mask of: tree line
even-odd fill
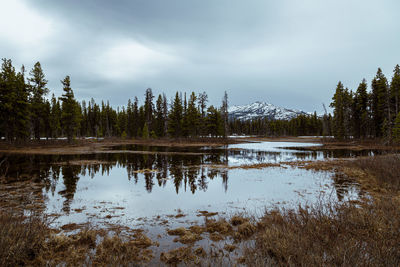
[[[46,98],[50,91],[47,87],[47,81],[40,62],[36,63],[26,78],[26,67],[22,66],[20,72],[16,71],[10,59],[3,59],[0,74],[0,137],[4,137],[8,142],[18,142],[33,139],[66,137],[71,142],[74,137],[115,137],[144,138],[171,137],[175,138],[207,136],[218,137],[226,137],[228,133],[228,97],[225,91],[221,107],[207,106],[208,97],[205,92],[198,94],[192,93],[187,97],[186,93],[176,92],[175,96],[169,103],[165,94],[159,94],[154,104],[154,96],[151,88],[146,89],[144,104],[140,105],[137,96],[133,101],[129,99],[126,107],[113,109],[108,102],[96,103],[93,98],[87,103],[85,101],[79,102],[75,99],[70,77],[66,76],[61,82],[64,92],[62,96],[57,98],[53,93],[51,99]]]
[[[233,119],[229,121],[229,128],[231,132],[240,135],[248,135],[271,136],[313,136],[330,135],[332,117],[326,114],[323,118],[319,117],[314,111],[314,115],[303,115],[303,114],[289,120],[275,120],[267,118],[259,118],[251,120],[247,120]]]
[[[368,138],[381,138],[387,143],[400,142],[400,66],[396,64],[390,84],[380,68],[378,68],[376,75],[371,82],[371,90],[368,90],[367,80],[363,79],[359,85],[355,92],[346,88],[339,80],[330,106],[333,108],[333,119],[332,128],[334,136],[339,139],[359,138],[363,139]]]

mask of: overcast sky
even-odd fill
[[[165,92],[171,98],[176,91],[207,91],[211,104],[220,104],[224,90],[228,92],[230,105],[264,101],[280,106],[322,112],[322,103],[329,104],[336,85],[339,80],[351,89],[355,89],[363,77],[370,82],[379,66],[389,78],[394,66],[400,62],[400,1],[396,0],[331,0],[276,1],[262,0],[258,1],[216,0],[67,0],[63,1],[47,0],[0,0],[0,57],[12,59],[18,69],[23,63],[29,71],[37,60],[41,62],[52,91],[60,96],[62,90],[60,80],[70,74],[75,95],[79,100],[92,98],[109,100],[112,105],[122,105],[135,95],[142,99],[146,88],[151,87],[155,94]]]

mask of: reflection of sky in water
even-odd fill
[[[380,152],[368,149],[356,151],[345,149],[327,150],[323,149],[319,150],[307,150],[301,148],[312,147],[318,147],[322,144],[312,143],[280,142],[261,142],[255,143],[244,143],[229,145],[228,160],[228,164],[231,166],[247,165],[261,163],[275,163],[295,161],[304,160],[304,161],[317,160],[322,160],[330,158],[357,157],[355,156],[371,156]]]
[[[279,147],[294,147],[315,146],[319,144],[280,142],[263,142],[238,144],[215,148],[205,147],[201,148],[129,147],[121,147],[108,153],[80,155],[20,155],[8,156],[12,164],[8,170],[10,175],[24,173],[30,177],[38,177],[46,182],[43,191],[46,195],[47,214],[58,213],[62,216],[55,222],[64,223],[74,222],[79,223],[90,221],[101,224],[112,223],[119,223],[129,226],[136,226],[145,223],[140,217],[154,218],[159,215],[164,220],[167,215],[176,214],[178,209],[188,215],[181,220],[203,220],[196,217],[197,210],[204,210],[231,213],[244,211],[261,214],[265,207],[280,205],[295,207],[300,203],[313,203],[321,199],[339,200],[358,197],[358,188],[341,177],[335,176],[328,172],[317,172],[294,168],[234,169],[223,168],[224,165],[233,166],[268,162],[272,163],[297,160],[308,160],[357,155],[362,152],[342,151],[305,151],[293,149],[284,149]],[[133,148],[143,151],[153,151],[149,154],[134,153]],[[168,155],[168,151],[178,152]],[[370,150],[361,153],[372,153]],[[148,172],[142,173],[145,168]]]
[[[207,168],[201,168],[197,174],[191,177],[184,173],[180,181],[169,172],[160,183],[155,174],[138,174],[136,178],[127,179],[126,167],[113,167],[107,174],[102,175],[100,171],[93,175],[85,174],[77,174],[76,191],[68,196],[62,194],[66,189],[65,182],[62,175],[49,191],[45,191],[48,197],[47,206],[47,213],[60,213],[64,214],[58,221],[66,224],[70,222],[83,223],[94,214],[93,223],[116,223],[130,226],[139,225],[143,222],[137,219],[142,217],[153,218],[157,216],[165,217],[171,214],[177,214],[178,209],[188,215],[184,220],[203,220],[195,216],[198,210],[218,211],[228,213],[245,212],[261,214],[264,208],[279,205],[295,207],[300,203],[314,203],[322,199],[338,200],[339,199],[357,198],[357,189],[352,185],[348,185],[342,189],[341,184],[332,180],[332,174],[327,172],[314,172],[302,169],[291,168],[241,169],[226,170],[217,174],[211,179],[201,180],[202,173],[206,178],[211,170]],[[151,191],[147,190],[149,182],[153,184]],[[80,213],[73,211],[81,208],[85,209]],[[116,216],[111,218],[106,218],[107,215]],[[197,186],[198,190],[193,191],[193,187]],[[340,196],[337,190],[340,187]]]
[[[261,142],[257,143],[245,143],[229,145],[230,153],[229,151],[228,165],[235,166],[247,164],[268,163],[275,163],[299,160],[320,160],[325,158],[322,152],[293,150],[289,149],[284,149],[284,147],[303,147],[320,146],[320,144],[312,143],[279,142]]]

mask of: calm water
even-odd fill
[[[345,179],[328,172],[318,172],[289,167],[285,168],[280,167],[257,169],[228,168],[234,166],[267,162],[274,163],[298,160],[319,160],[327,158],[356,156],[361,155],[373,155],[377,151],[308,151],[299,148],[316,144],[272,142],[246,143],[214,148],[206,147],[181,147],[139,146],[135,145],[111,147],[108,153],[81,155],[1,155],[0,162],[6,157],[6,163],[0,168],[3,173],[7,167],[7,177],[35,177],[35,181],[45,181],[42,191],[46,214],[58,214],[54,224],[81,223],[89,221],[97,225],[119,224],[134,227],[142,226],[160,228],[162,223],[172,226],[203,220],[198,216],[198,211],[205,210],[222,214],[230,214],[238,212],[247,212],[253,214],[261,214],[265,209],[276,205],[294,207],[301,203],[313,203],[321,199],[342,200],[358,198],[358,187]],[[179,213],[186,214],[181,218],[173,218]]]

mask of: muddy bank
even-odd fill
[[[161,146],[170,147],[201,147],[205,146],[210,147],[224,146],[224,145],[248,142],[247,140],[230,138],[226,139],[215,138],[205,139],[186,139],[150,139],[146,140],[136,139],[108,139],[98,140],[94,139],[90,140],[85,140],[77,139],[74,144],[68,144],[65,140],[51,141],[45,141],[31,142],[24,144],[11,144],[4,142],[0,142],[0,153],[16,153],[31,154],[54,155],[61,154],[65,155],[78,154],[88,154],[93,153],[110,152],[109,148],[114,146],[129,145]]]

